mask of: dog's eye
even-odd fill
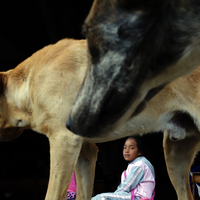
[[[85,26],[82,30],[82,35],[86,37],[87,37],[88,31],[88,27]]]

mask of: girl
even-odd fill
[[[91,199],[93,200],[119,200],[123,199],[130,200],[149,200],[153,199],[154,195],[155,181],[155,177],[154,168],[148,160],[142,155],[143,153],[142,146],[138,136],[133,136],[128,138],[125,142],[123,152],[123,156],[125,160],[129,162],[127,169],[122,174],[121,179],[121,183],[118,187],[116,191],[113,193],[103,193],[96,196]]]

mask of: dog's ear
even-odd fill
[[[0,95],[3,94],[4,90],[6,86],[8,75],[8,73],[6,72],[0,72]]]

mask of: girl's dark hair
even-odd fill
[[[136,141],[138,150],[141,154],[142,155],[144,155],[144,148],[142,140],[142,136],[136,135],[132,136],[131,136],[126,139],[126,140],[129,139],[134,139]]]

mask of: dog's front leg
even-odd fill
[[[164,133],[164,137],[163,144],[166,163],[169,176],[172,183],[176,191],[178,198],[178,200],[193,200],[193,199],[190,188],[189,181],[189,175],[191,166],[197,151],[200,144],[199,140],[195,137],[186,137],[186,138],[182,140],[174,141],[170,140],[169,135],[169,134],[166,130]]]
[[[77,200],[90,200],[92,195],[94,179],[96,162],[97,158],[98,149],[96,145],[92,143],[84,142],[78,159],[77,162],[75,173],[76,174],[77,186]]]
[[[82,145],[82,138],[73,134],[69,131],[66,128],[66,130],[58,132],[54,135],[49,136],[50,148],[50,176],[48,188],[45,200],[65,200],[67,195],[67,191],[72,175],[73,171],[75,168],[76,162],[80,152]]]

